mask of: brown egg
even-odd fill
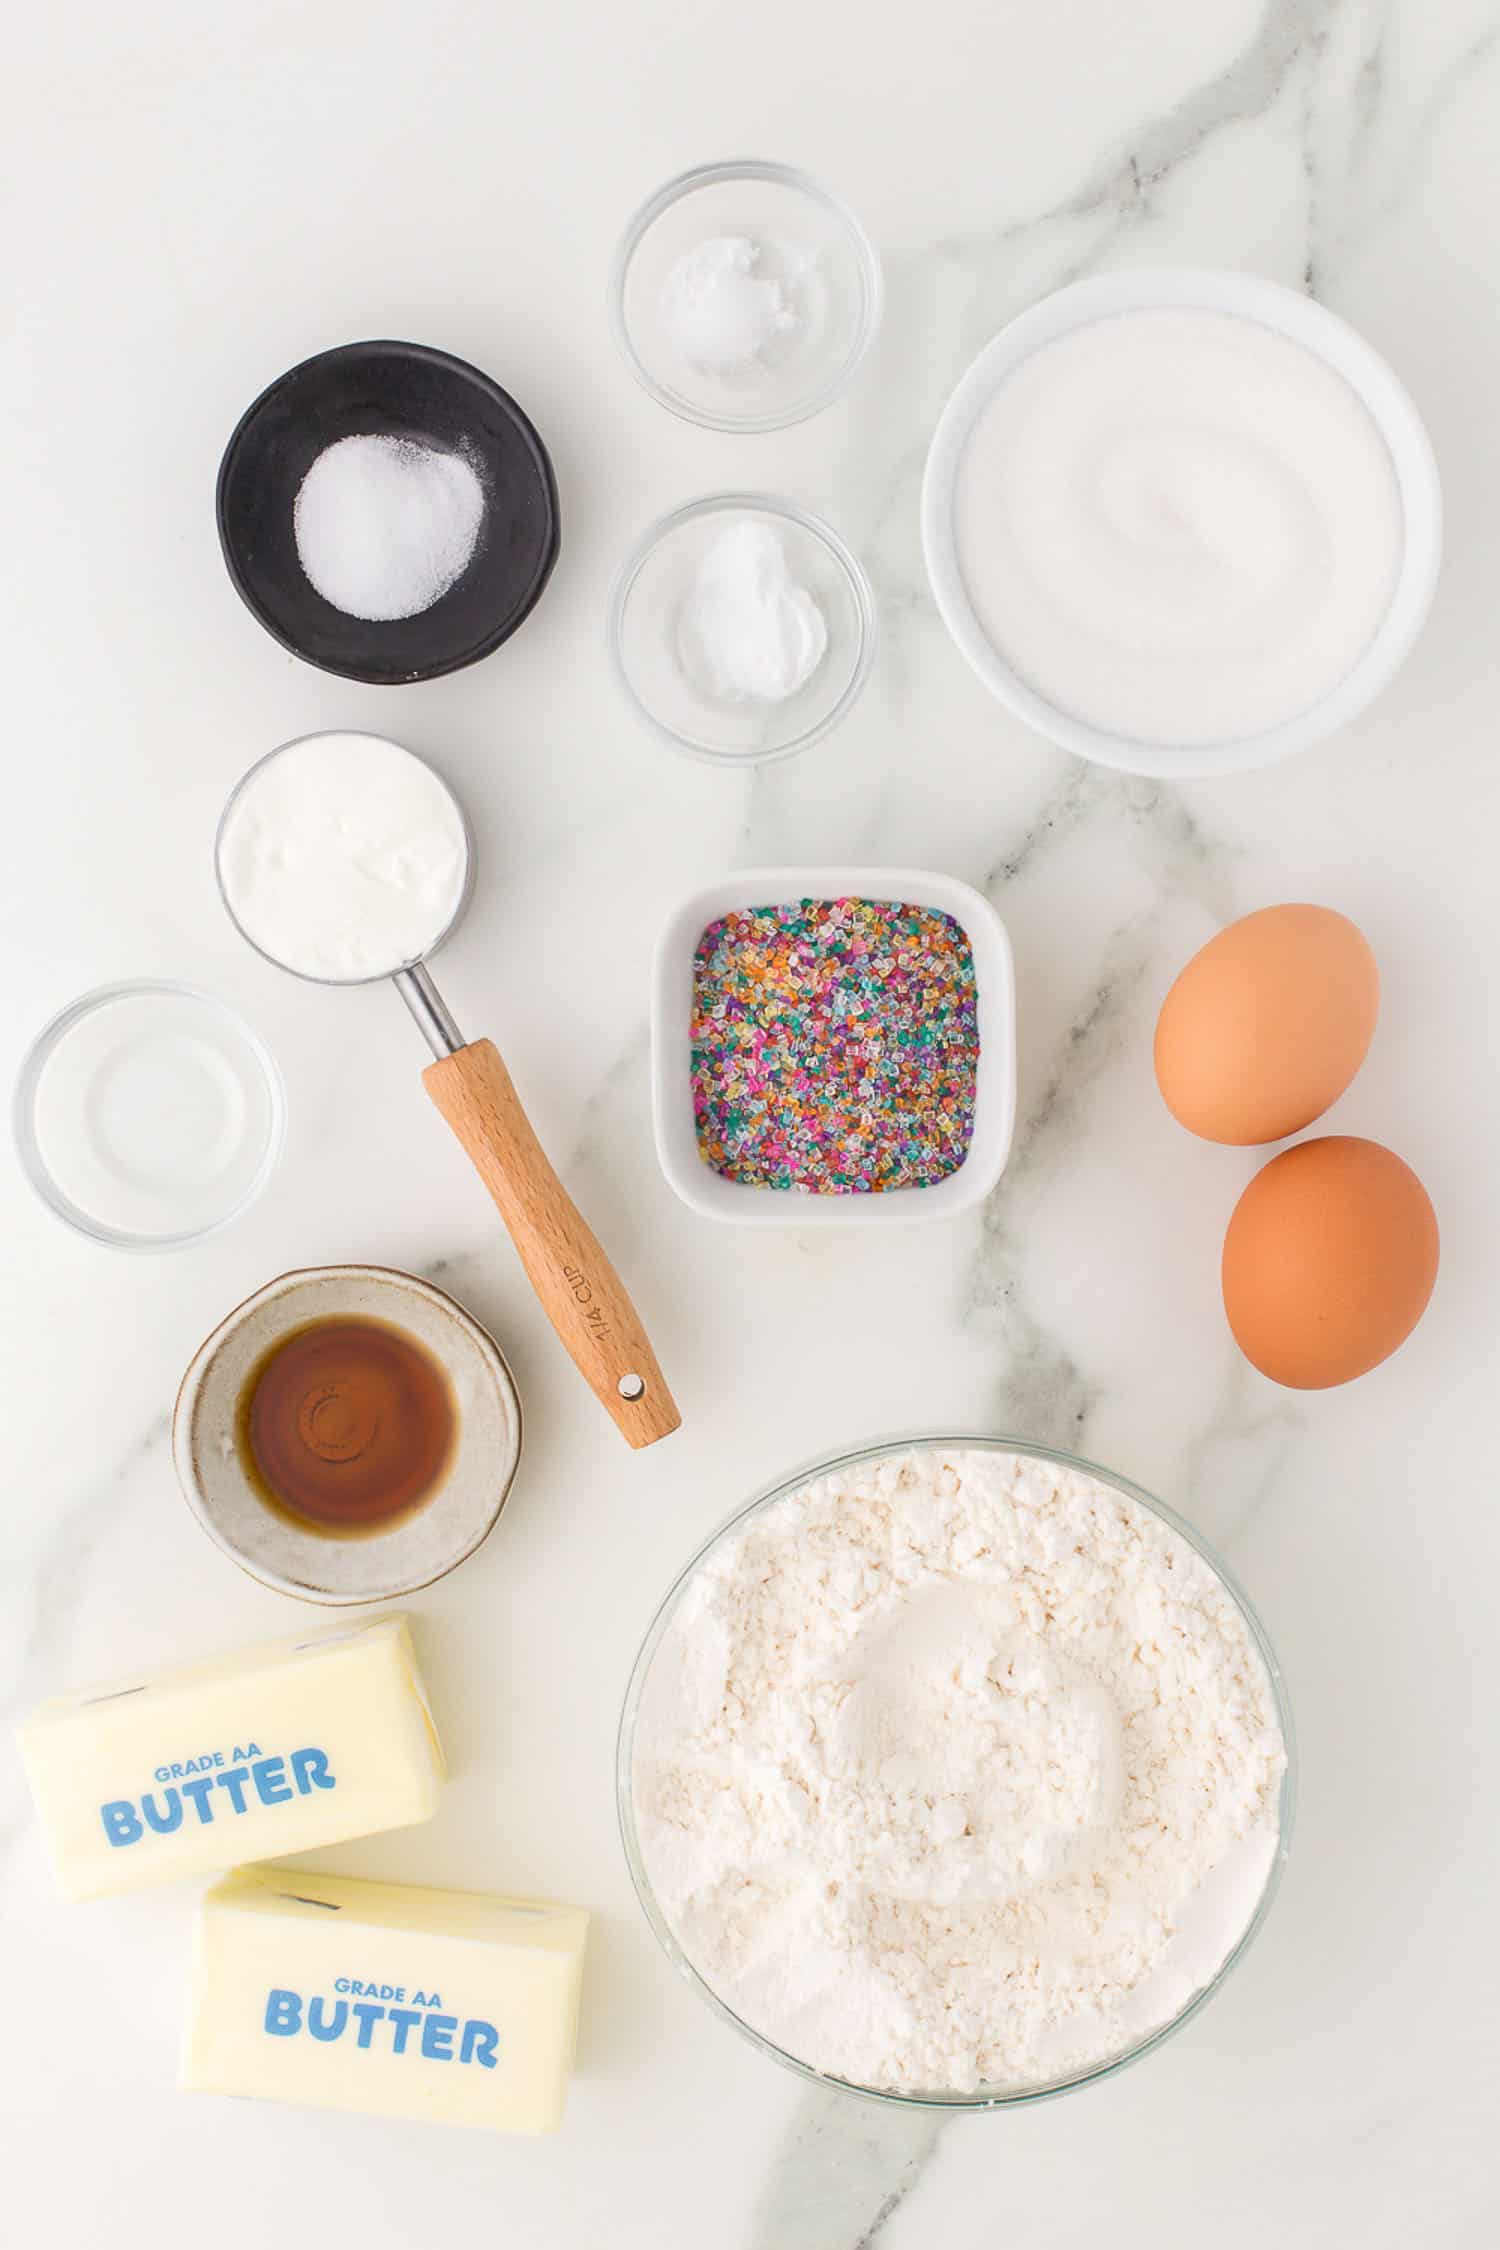
[[[1236,1145],[1262,1144],[1298,1132],[1322,1114],[1347,1087],[1367,1053],[1379,1009],[1379,976],[1369,944],[1352,922],[1332,909],[1291,903],[1254,912],[1226,927],[1193,957],[1175,981],[1161,1009],[1155,1036],[1155,1072],[1166,1105],[1183,1126],[1207,1140]]]
[[[1418,1321],[1431,1295],[1439,1262],[1439,1235],[1433,1207],[1419,1179],[1401,1159],[1380,1145],[1362,1138],[1327,1136],[1299,1144],[1270,1160],[1247,1186],[1231,1218],[1223,1249],[1222,1288],[1228,1322],[1243,1353],[1261,1372],[1288,1388],[1319,1389],[1347,1382],[1375,1367],[1401,1344]]]

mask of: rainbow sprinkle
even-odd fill
[[[705,1163],[731,1181],[814,1194],[880,1193],[935,1184],[962,1166],[972,1138],[979,1045],[974,960],[967,934],[951,916],[912,904],[844,898],[756,907],[728,914],[704,929],[695,951],[691,1043],[692,1090],[699,1151]]]

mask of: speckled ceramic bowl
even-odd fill
[[[520,1456],[522,1432],[519,1397],[505,1358],[489,1334],[447,1294],[419,1278],[390,1269],[347,1265],[290,1272],[271,1282],[233,1311],[201,1346],[183,1380],[173,1416],[173,1456],[185,1498],[210,1538],[246,1572],[275,1590],[316,1603],[341,1606],[401,1597],[447,1574],[481,1546],[504,1506]],[[453,1388],[458,1430],[451,1462],[440,1487],[424,1505],[388,1528],[356,1536],[324,1534],[275,1512],[261,1497],[238,1453],[237,1414],[246,1379],[265,1354],[294,1330],[327,1317],[379,1319],[406,1332],[438,1361]]]

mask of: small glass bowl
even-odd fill
[[[883,1440],[811,1464],[770,1486],[728,1518],[693,1555],[670,1588],[646,1634],[628,1683],[617,1741],[617,1807],[624,1852],[640,1905],[669,1962],[718,2015],[760,2051],[808,2081],[900,2108],[945,2111],[994,2111],[1021,2107],[1103,2081],[1154,2051],[1198,2014],[1220,1988],[1260,1931],[1276,1895],[1289,1849],[1295,1809],[1297,1757],[1290,1706],[1280,1666],[1254,1607],[1220,1557],[1193,1526],[1131,1480],[1065,1451],[1006,1437],[920,1433]],[[1202,1555],[1240,1611],[1265,1668],[1285,1754],[1275,1852],[1256,1907],[1221,1965],[1171,2020],[1125,2050],[1074,2076],[1017,2087],[984,2086],[972,2093],[904,2093],[833,2078],[776,2045],[734,2013],[694,1966],[671,1928],[655,1896],[641,1848],[635,1814],[633,1778],[636,1722],[651,1665],[681,1598],[697,1574],[751,1520],[812,1481],[892,1455],[930,1447],[1011,1454],[1050,1463],[1097,1480],[1149,1510]]]
[[[878,256],[848,207],[795,168],[769,162],[729,161],[692,169],[660,188],[632,219],[616,254],[610,284],[612,323],[626,362],[647,391],[672,413],[703,426],[736,433],[782,429],[822,411],[846,387],[878,328],[884,291]],[[662,314],[662,292],[676,263],[708,240],[725,237],[753,241],[762,250],[758,270],[779,279],[801,323],[772,363],[729,374],[698,367],[674,348]]]
[[[729,767],[769,763],[804,750],[841,722],[863,688],[873,661],[876,637],[875,597],[863,568],[842,539],[821,520],[790,503],[762,495],[731,493],[704,498],[673,512],[652,527],[628,558],[616,582],[610,609],[610,643],[617,676],[641,719],[669,746],[711,763]],[[827,630],[827,647],[819,665],[801,689],[781,703],[719,703],[699,691],[676,658],[678,622],[682,604],[715,540],[734,516],[766,522],[779,533],[791,575],[817,599]]]
[[[286,1104],[275,1061],[257,1034],[223,1001],[186,983],[141,981],[103,987],[79,998],[48,1024],[30,1048],[17,1079],[12,1120],[20,1165],[51,1211],[88,1238],[114,1248],[149,1252],[186,1247],[214,1234],[249,1207],[271,1176],[282,1145]]]

